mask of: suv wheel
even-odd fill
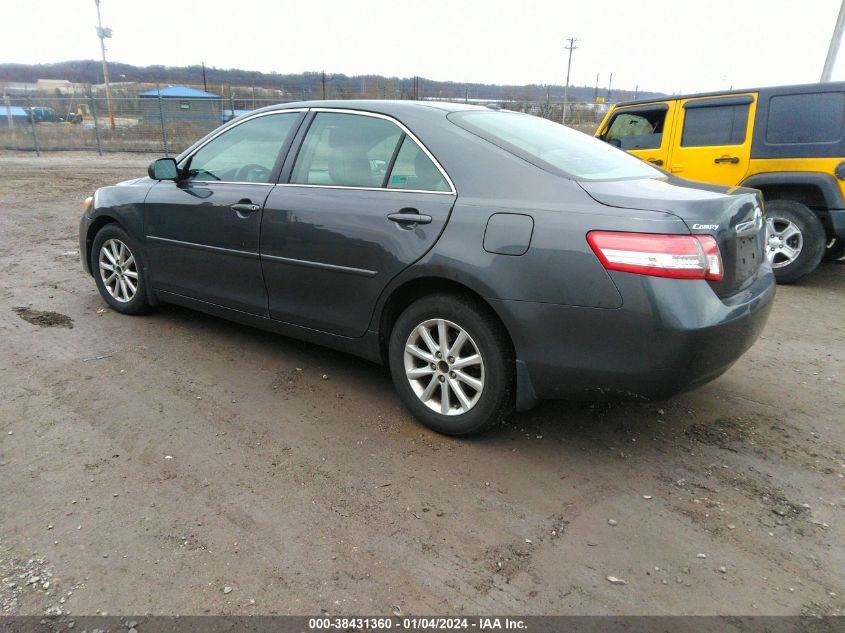
[[[766,204],[766,214],[768,226],[768,248],[767,255],[778,283],[791,283],[811,272],[817,268],[825,252],[826,242],[824,229],[818,217],[806,206],[798,202],[783,200],[776,200]]]
[[[425,297],[410,305],[400,316],[391,332],[389,346],[389,364],[394,384],[403,402],[422,423],[438,432],[455,436],[469,435],[481,432],[509,415],[514,406],[514,360],[510,341],[501,325],[483,305],[459,295],[439,294]]]

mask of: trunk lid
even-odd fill
[[[738,187],[728,187],[688,181],[672,177],[667,178],[606,181],[579,181],[579,185],[596,201],[607,206],[628,209],[662,211],[679,217],[685,224],[691,234],[709,234],[715,238],[719,247],[724,269],[722,280],[708,282],[719,297],[732,294],[754,275],[764,260],[765,225],[762,214],[762,197],[756,190]]]

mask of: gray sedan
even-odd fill
[[[765,233],[760,195],[754,190],[709,186],[677,179],[591,137],[530,115],[456,104],[376,101],[300,102],[267,108],[234,119],[175,158],[154,160],[146,177],[99,189],[87,202],[80,226],[81,258],[110,308],[125,314],[139,314],[164,301],[353,353],[388,366],[401,399],[421,422],[441,432],[459,436],[480,432],[516,409],[525,410],[542,398],[663,397],[699,385],[722,374],[755,341],[765,323],[774,293],[774,279],[763,254]]]

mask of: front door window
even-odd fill
[[[212,140],[196,152],[188,163],[184,178],[188,180],[213,182],[218,181],[264,183],[270,182],[279,154],[300,113],[291,112],[256,117],[234,126]]]

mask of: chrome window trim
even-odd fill
[[[244,123],[261,117],[289,113],[306,112],[309,108],[292,108],[290,109],[282,109],[262,112],[247,116],[241,120],[235,123],[217,131],[214,135],[207,139],[176,165],[180,171],[184,164],[189,161],[202,149],[208,144],[223,134]],[[229,181],[219,180],[211,181],[189,180],[187,182],[210,184],[216,183],[237,184],[267,185],[271,186],[275,184],[271,182],[260,183],[237,181]]]
[[[315,184],[293,183],[276,183],[275,187],[296,187],[309,188],[330,189],[353,190],[372,191],[391,192],[420,193],[442,195],[452,196],[456,195],[453,191],[422,190],[416,189],[406,189],[378,187],[349,186],[341,185],[325,185]]]
[[[275,183],[279,186],[294,186],[328,188],[373,190],[384,191],[398,191],[432,193],[451,195],[457,195],[453,181],[439,162],[422,142],[402,123],[393,117],[384,114],[361,110],[326,107],[315,107],[308,110],[319,114],[320,112],[366,116],[386,120],[398,126],[423,152],[432,162],[444,178],[450,187],[449,191],[394,189],[387,187],[367,187],[332,185],[324,185],[305,183]]]
[[[213,181],[197,180],[187,180],[183,182],[187,182],[193,184],[200,184],[209,185],[216,184],[239,185],[265,186],[272,187],[277,183],[240,181],[233,181],[217,180]]]

